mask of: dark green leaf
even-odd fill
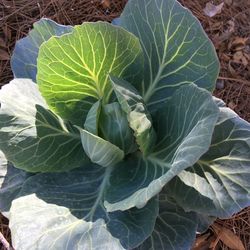
[[[101,114],[99,123],[100,133],[103,138],[109,141],[117,146],[125,152],[125,154],[131,153],[137,150],[137,147],[133,133],[129,126],[126,115],[123,111],[119,104],[120,103],[114,103],[108,104],[104,106],[103,106]]]
[[[217,218],[215,217],[209,216],[205,214],[201,214],[197,213],[197,217],[198,223],[197,232],[202,233],[204,233],[209,227]]]
[[[158,214],[158,203],[157,199],[152,200],[142,209],[132,209],[125,212],[120,211],[112,213],[107,213],[103,206],[103,192],[108,181],[111,168],[103,168],[93,164],[84,169],[80,169],[65,173],[61,173],[39,174],[29,179],[24,185],[18,199],[14,201],[11,209],[10,226],[12,234],[12,242],[15,249],[29,250],[32,249],[55,249],[74,250],[78,249],[95,250],[125,250],[134,248],[140,244],[152,233],[156,218]]]
[[[153,150],[156,138],[155,132],[153,128],[152,121],[151,117],[146,107],[142,98],[137,91],[131,84],[124,80],[112,76],[110,78],[112,82],[115,93],[123,111],[127,114],[127,118],[130,126],[133,129],[137,144],[138,144],[141,151],[144,155],[146,155]]]
[[[7,160],[2,152],[0,150],[0,212],[4,214],[7,218],[9,214],[9,210],[12,202],[14,200],[21,189],[24,182],[31,175],[26,172],[19,169],[15,168],[9,163],[8,164]]]
[[[239,211],[243,208],[250,205],[250,170],[250,160],[249,156],[250,148],[250,124],[240,118],[232,111],[228,108],[220,108],[220,114],[213,136],[212,143],[207,153],[203,155],[199,161],[194,166],[189,168],[182,172],[170,182],[168,189],[170,193],[185,210],[190,211],[190,210],[209,215],[219,217],[227,217]]]
[[[80,135],[78,130],[66,123],[59,117],[47,109],[47,105],[39,93],[38,86],[28,79],[15,79],[0,89],[0,101],[1,105],[0,112],[0,148],[4,153],[7,159],[15,165],[15,167],[31,172],[60,172],[83,166],[87,159],[81,145]]]
[[[167,196],[163,192],[160,195],[160,209],[158,218],[157,218],[154,230],[152,234],[142,245],[134,250],[189,250],[192,246],[195,239],[197,226],[197,217],[195,213],[187,213],[180,207],[174,202],[169,200]]]
[[[82,145],[86,153],[91,160],[92,162],[104,167],[110,167],[123,160],[124,156],[124,152],[119,148],[113,144],[108,141],[105,140],[79,127],[77,127],[80,132],[81,136]]]
[[[97,102],[93,104],[93,105],[90,109],[87,115],[86,120],[84,124],[84,128],[91,133],[95,135],[98,135],[98,127],[99,117],[101,110],[101,101],[97,101]]]
[[[194,164],[209,148],[213,131],[218,115],[218,109],[213,100],[209,92],[194,85],[186,85],[177,90],[169,101],[167,102],[165,107],[160,110],[154,124],[157,132],[158,140],[154,152],[147,157],[143,157],[139,154],[133,156],[118,164],[113,171],[111,176],[109,189],[107,191],[105,205],[108,211],[123,210],[136,206],[140,208],[144,206],[150,198],[156,195],[169,181],[183,170]]]
[[[127,4],[120,18],[120,25],[137,36],[140,40],[143,49],[145,62],[144,65],[145,70],[143,84],[136,85],[148,107],[152,110],[163,105],[167,98],[171,97],[174,91],[181,86],[190,83],[194,83],[201,87],[213,91],[219,70],[219,64],[214,47],[204,31],[200,23],[192,14],[189,10],[184,8],[175,0],[130,0]]]

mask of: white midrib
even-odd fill
[[[171,18],[169,18],[169,21],[168,21],[166,30],[164,36],[165,34],[165,40],[164,51],[162,59],[159,66],[159,69],[155,78],[152,84],[151,84],[146,92],[147,93],[143,96],[145,103],[148,103],[151,97],[154,93],[158,83],[161,77],[161,75],[164,69],[164,62],[166,58],[168,45],[169,43],[170,38],[168,38],[169,31],[171,20]],[[171,10],[170,13],[172,16],[172,11],[175,5],[173,5]]]
[[[113,167],[108,167],[105,172],[104,177],[101,184],[99,188],[99,193],[96,199],[96,200],[88,214],[83,218],[88,219],[91,221],[93,221],[93,217],[95,214],[96,210],[99,205],[102,198],[103,198],[104,190],[105,192],[105,187],[107,183],[109,180],[110,175],[113,169]]]
[[[146,93],[143,98],[144,98],[145,103],[148,103],[151,97],[155,92],[155,88],[156,88],[158,83],[161,78],[162,73],[164,69],[164,63],[167,55],[168,41],[167,36],[168,38],[169,27],[170,23],[169,21],[165,35],[165,43],[163,56],[160,63],[159,68],[159,69],[155,78],[154,79],[153,83],[149,85],[149,87],[146,92]]]
[[[148,102],[153,94],[154,94],[155,90],[156,87],[161,77],[162,71],[164,70],[164,66],[161,64],[159,68],[158,72],[152,84],[150,84],[148,89],[147,89],[146,93],[143,98],[145,102],[145,103],[149,103]]]

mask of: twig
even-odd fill
[[[249,11],[250,9],[250,8],[248,8],[238,13],[234,16],[232,17],[234,18],[238,17],[238,16],[243,14],[244,13]]]
[[[1,232],[0,233],[0,241],[6,250],[12,250],[11,246],[10,245]]]
[[[224,77],[218,77],[218,79],[222,80],[226,80],[238,82],[245,84],[250,86],[250,81],[245,80],[241,79],[232,78]]]

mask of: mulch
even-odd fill
[[[250,0],[218,0],[210,1],[216,4],[224,2],[222,12],[212,17],[205,16],[203,9],[209,0],[179,0],[182,4],[190,9],[193,13],[201,22],[208,35],[214,44],[221,63],[221,70],[214,95],[224,100],[228,106],[234,110],[244,119],[250,122]],[[128,0],[22,0],[0,0],[0,86],[9,82],[13,77],[10,67],[10,58],[16,41],[25,36],[32,27],[33,23],[43,17],[47,17],[52,19],[59,23],[72,25],[81,23],[85,21],[96,21],[100,20],[109,21],[118,16],[121,12],[127,1]],[[227,220],[217,220],[215,226],[210,227],[206,234],[198,237],[194,249],[200,250],[209,248],[214,249],[230,249],[230,242],[223,238],[223,230],[230,230],[236,238],[232,237],[234,241],[240,240],[244,245],[246,249],[250,250],[250,208],[247,208]],[[2,232],[6,239],[10,241],[10,234],[8,226],[8,222],[4,217],[0,215],[0,232]],[[222,231],[215,230],[220,227]]]
[[[216,0],[212,1],[206,0],[179,0],[182,4],[190,9],[193,13],[201,22],[208,35],[213,42],[220,60],[221,66],[220,76],[217,84],[217,88],[214,92],[214,95],[224,100],[230,108],[234,110],[244,119],[250,122],[250,0]],[[224,3],[221,13],[211,18],[205,15],[203,10],[205,7],[207,2],[212,2],[215,4]]]

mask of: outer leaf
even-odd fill
[[[114,25],[120,26],[120,18],[118,17],[119,18],[114,18],[111,23]]]
[[[137,38],[120,27],[116,27],[108,23],[98,22],[96,23],[85,23],[79,26],[75,26],[72,33],[61,37],[54,37],[42,45],[39,51],[38,64],[38,81],[40,90],[51,108],[62,117],[69,120],[77,125],[81,126],[82,122],[93,103],[102,98],[105,104],[111,96],[112,88],[108,75],[110,73],[117,76],[122,77],[135,83],[141,81],[141,77],[143,68],[141,47]]]
[[[198,20],[192,15],[190,11],[184,8],[175,0],[130,0],[127,4],[120,18],[120,25],[137,36],[140,40],[143,49],[145,61],[145,71],[143,84],[136,85],[148,106],[151,110],[163,105],[167,98],[171,97],[174,91],[181,86],[190,83],[194,83],[201,87],[209,90],[213,90],[219,71],[219,64],[214,47],[202,28]]]
[[[81,145],[80,135],[77,129],[73,128],[69,125],[64,123],[62,119],[47,109],[47,105],[41,96],[36,85],[30,79],[15,79],[1,89],[0,94],[0,100],[1,104],[0,113],[0,148],[5,154],[7,159],[15,165],[15,167],[31,172],[41,172],[64,171],[82,166],[87,159]]]
[[[93,104],[93,105],[89,111],[87,115],[86,120],[84,124],[84,128],[88,131],[95,135],[98,135],[98,125],[99,117],[101,110],[101,103],[102,102],[98,101],[97,102]]]
[[[123,80],[116,77],[110,77],[113,84],[113,87],[117,97],[122,109],[127,114],[127,118],[130,126],[133,129],[137,143],[141,151],[145,156],[150,151],[152,151],[155,143],[156,137],[155,131],[154,131],[151,117],[146,107],[142,98],[139,94],[137,90],[129,83]]]
[[[168,189],[182,207],[188,211],[192,210],[205,214],[218,217],[226,217],[241,210],[243,208],[250,205],[250,170],[250,124],[238,117],[234,112],[227,108],[220,108],[220,114],[213,136],[212,143],[208,152],[202,156],[200,160],[192,167],[182,172],[174,179],[170,182]]]
[[[152,234],[142,245],[134,250],[186,250],[191,249],[191,248],[195,239],[197,226],[197,218],[195,213],[187,213],[180,207],[172,201],[168,200],[167,194],[162,193],[160,196],[160,210],[158,218],[157,218],[154,230]]]
[[[55,36],[60,36],[66,33],[70,33],[73,27],[69,26],[60,25],[53,21],[49,19],[43,18],[33,24],[34,28],[29,32],[28,36],[20,40],[16,43],[14,51],[11,60],[11,66],[13,73],[16,78],[29,78],[36,82],[37,66],[37,60],[39,48],[41,44],[45,41],[47,41],[50,37]]]
[[[105,205],[108,211],[123,210],[136,206],[141,207],[145,205],[149,199],[157,194],[169,181],[183,170],[194,164],[209,148],[214,127],[217,120],[218,112],[218,108],[214,103],[211,95],[205,90],[201,89],[194,85],[182,86],[166,104],[165,108],[160,110],[155,122],[158,139],[154,152],[144,159],[141,155],[134,156],[125,161],[118,164],[112,173],[110,181],[110,186],[107,192]]]
[[[73,250],[77,249],[96,250],[111,250],[130,249],[136,247],[141,243],[152,233],[154,225],[158,212],[158,204],[157,200],[153,200],[148,203],[146,207],[140,210],[136,209],[132,209],[124,212],[107,213],[103,206],[103,193],[108,180],[111,168],[103,168],[96,165],[91,165],[87,168],[60,174],[40,174],[30,178],[24,185],[19,198],[14,201],[11,209],[10,226],[12,234],[12,241],[15,249],[26,250],[34,249]]]
[[[204,233],[209,227],[217,218],[216,217],[208,216],[204,214],[197,214],[198,223],[197,232],[202,233]]]
[[[100,120],[99,124],[100,132],[103,138],[109,141],[117,146],[125,152],[125,154],[131,153],[137,150],[137,145],[136,145],[133,133],[129,126],[126,115],[123,111],[119,104],[120,103],[115,102],[115,103],[108,104],[104,106],[103,105],[102,111],[100,116]]]
[[[8,218],[8,214],[12,201],[15,199],[21,188],[23,183],[23,182],[31,175],[26,172],[13,167],[11,164],[8,164],[7,160],[2,152],[0,150],[0,212],[4,214]]]
[[[110,167],[121,161],[124,157],[124,152],[119,148],[113,144],[108,141],[105,140],[79,127],[77,127],[81,133],[81,137],[82,145],[86,153],[91,160],[93,162],[104,167]]]
[[[226,105],[224,101],[214,96],[213,97],[214,101],[217,105],[219,108],[226,107]]]

